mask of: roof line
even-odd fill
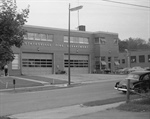
[[[27,25],[24,25],[24,27],[30,27],[35,28],[48,29],[57,30],[68,31],[68,29],[58,28],[49,27],[41,26],[29,25],[25,24]],[[118,33],[109,32],[101,31],[92,32],[90,31],[84,31],[72,30],[71,28],[71,31],[75,32],[84,33],[88,33],[92,34],[103,33],[107,34],[118,35]]]

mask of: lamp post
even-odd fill
[[[71,82],[70,71],[70,12],[72,11],[76,11],[82,9],[83,6],[79,6],[72,8],[70,8],[70,2],[69,4],[69,16],[68,29],[68,84],[69,86]]]
[[[130,68],[130,58],[128,49],[125,49],[125,50],[127,54],[127,67]]]

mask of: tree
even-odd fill
[[[134,50],[145,50],[150,49],[150,47],[149,43],[145,43],[147,42],[143,39],[139,38],[128,38],[130,39],[122,40],[124,41],[119,40],[119,51],[122,52],[126,50],[124,49],[128,49],[129,51]]]
[[[24,37],[23,37],[26,33],[26,32],[23,28],[23,26],[27,20],[29,12],[29,6],[25,9],[20,10],[20,11],[21,12],[17,11],[17,7],[15,3],[12,2],[12,0],[3,0],[2,3],[2,5],[0,7],[0,62],[1,64],[5,64],[7,62],[13,61],[14,57],[14,54],[12,50],[12,47],[15,46],[19,48],[22,46],[23,41]]]

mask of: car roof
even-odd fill
[[[150,71],[143,70],[141,71],[134,71],[129,74],[141,75],[145,74],[146,73],[150,73]]]

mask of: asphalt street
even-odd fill
[[[110,98],[124,96],[124,97],[126,96],[113,89],[114,85],[116,81],[110,80],[111,81],[106,80],[108,81],[98,82],[92,83],[76,87],[59,89],[53,90],[41,91],[37,92],[17,93],[0,93],[0,115],[8,115],[21,113],[26,112],[35,111],[40,110],[57,108],[67,106],[81,104],[85,102],[97,100],[104,100]],[[110,78],[111,79],[112,75]]]

